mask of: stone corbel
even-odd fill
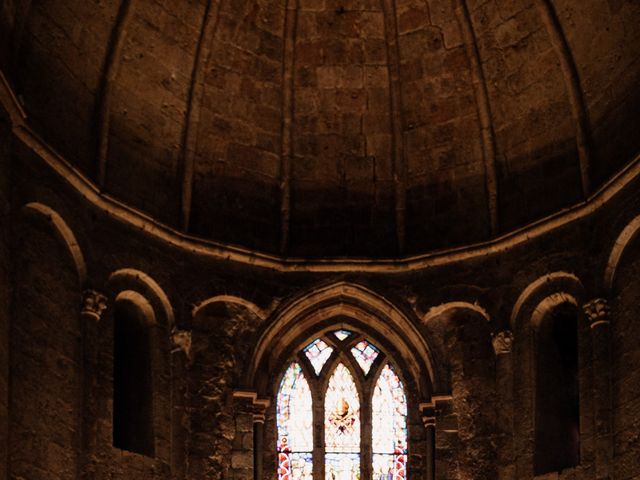
[[[81,315],[86,318],[90,318],[99,323],[103,313],[107,307],[107,297],[103,294],[95,290],[89,289],[83,292],[82,299],[82,304]]]
[[[496,356],[510,354],[512,351],[514,338],[512,332],[508,330],[504,330],[494,334],[492,338],[492,343],[494,350]]]
[[[186,331],[178,330],[174,329],[171,333],[171,338],[172,346],[171,353],[183,352],[190,361],[191,357],[192,335],[190,331]]]
[[[583,306],[583,309],[590,323],[591,330],[601,325],[608,325],[610,322],[610,310],[607,299],[601,298],[597,298],[590,301]]]

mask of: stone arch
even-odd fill
[[[447,380],[447,391],[451,393],[450,399],[438,406],[442,417],[448,417],[448,422],[435,421],[436,437],[448,437],[453,442],[460,442],[461,448],[448,452],[446,447],[441,449],[444,468],[453,472],[455,476],[462,478],[495,478],[495,465],[491,435],[496,422],[494,410],[482,407],[493,403],[493,384],[495,377],[495,363],[493,350],[491,317],[481,305],[463,300],[454,300],[431,308],[421,319],[438,357],[438,364],[442,369],[441,376]]]
[[[136,306],[141,313],[147,326],[151,326],[156,325],[156,318],[154,310],[152,306],[146,298],[138,292],[131,290],[125,290],[120,292],[116,295],[115,302],[127,302]]]
[[[488,322],[492,321],[486,309],[476,303],[472,303],[465,301],[453,301],[447,303],[432,307],[429,310],[422,318],[422,324],[428,324],[433,319],[444,315],[446,316],[454,314],[456,311],[465,310],[476,313],[484,318]]]
[[[621,260],[625,252],[631,243],[637,238],[640,231],[640,215],[638,215],[623,229],[616,239],[609,255],[604,275],[604,286],[606,290],[610,292],[613,289],[615,277]]]
[[[75,234],[58,212],[46,205],[38,202],[31,202],[26,204],[22,208],[22,212],[26,215],[31,216],[40,220],[44,220],[48,222],[57,238],[65,247],[74,263],[78,278],[78,283],[82,286],[87,282],[87,265],[81,248],[76,238]]]
[[[487,344],[491,344],[491,319],[486,309],[477,303],[461,300],[457,300],[431,307],[422,317],[421,322],[428,330],[429,334],[429,338],[434,338],[431,345],[434,350],[432,353],[437,356],[438,360],[435,365],[440,369],[438,373],[439,378],[446,379],[446,387],[443,391],[451,392],[450,365],[449,352],[446,345],[445,336],[443,330],[450,330],[455,327],[458,320],[464,322],[466,316],[482,319],[482,323],[479,327],[485,337]]]
[[[427,400],[442,387],[442,382],[436,375],[428,344],[412,320],[385,298],[362,286],[346,282],[341,282],[336,284],[314,289],[283,307],[275,316],[273,321],[262,333],[245,374],[246,385],[260,392],[266,386],[258,384],[258,372],[271,372],[280,366],[276,364],[287,348],[291,348],[293,343],[301,343],[300,339],[312,336],[335,327],[335,323],[326,323],[338,317],[341,325],[366,331],[375,332],[385,337],[397,350],[398,355],[408,370],[407,374],[415,383],[419,391],[418,395]]]
[[[254,303],[243,298],[231,295],[216,295],[197,304],[193,307],[192,314],[193,318],[197,317],[200,312],[208,307],[217,303],[221,303],[237,305],[245,309],[260,320],[264,320],[268,314]]]
[[[175,324],[175,320],[174,311],[168,298],[165,292],[153,278],[141,271],[129,268],[125,268],[116,271],[111,274],[107,282],[107,288],[116,298],[124,292],[128,291],[132,292],[136,292],[148,302],[153,308],[154,317],[159,324],[168,328],[173,328]],[[128,296],[132,296],[129,292]]]
[[[574,274],[566,272],[558,271],[540,277],[528,285],[522,292],[514,305],[510,319],[510,323],[511,329],[515,334],[521,323],[532,319],[533,314],[541,308],[550,308],[554,301],[559,299],[558,295],[577,306],[584,303],[585,295],[584,286],[578,277]],[[546,300],[548,297],[553,297],[553,300]],[[539,311],[537,315],[541,315]]]
[[[514,451],[516,462],[516,475],[521,476],[534,470],[535,461],[536,422],[537,374],[539,357],[537,340],[541,326],[545,320],[566,307],[576,316],[578,344],[589,341],[587,322],[581,322],[583,317],[581,307],[585,301],[585,289],[579,278],[572,273],[557,271],[542,276],[531,283],[524,289],[514,305],[511,315],[510,322],[515,341],[512,359],[514,378],[513,388],[514,402],[518,407],[514,412]],[[585,357],[580,356],[578,348],[579,399],[586,399],[590,390],[590,372]],[[580,425],[587,425],[585,402],[581,402],[580,413]]]

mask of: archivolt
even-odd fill
[[[613,289],[613,285],[618,266],[623,255],[627,248],[638,235],[640,231],[640,215],[632,220],[623,230],[617,238],[611,251],[609,257],[605,271],[604,278],[604,285],[606,289],[610,291]]]
[[[510,322],[512,330],[515,334],[518,324],[528,318],[532,321],[537,320],[541,310],[550,307],[554,308],[558,305],[567,301],[577,306],[581,304],[584,300],[584,288],[582,282],[575,274],[559,271],[542,276],[527,286],[523,291],[516,302],[512,311]]]
[[[141,271],[127,268],[119,270],[111,274],[107,283],[107,288],[116,295],[126,291],[130,291],[137,292],[149,302],[153,308],[154,313],[160,324],[172,328],[175,322],[173,309],[167,296],[163,290],[153,278]]]
[[[477,304],[464,301],[453,301],[433,307],[423,316],[422,323],[427,324],[433,319],[459,310],[470,311],[483,317],[488,323],[491,320],[489,315],[484,308]]]
[[[279,366],[274,364],[292,343],[309,332],[314,332],[322,323],[335,317],[341,317],[340,326],[350,327],[352,320],[355,325],[365,325],[385,339],[395,347],[419,389],[422,397],[428,400],[434,391],[438,392],[442,382],[436,377],[427,343],[413,322],[396,307],[384,298],[359,285],[343,282],[317,289],[297,299],[282,309],[260,338],[245,377],[247,385],[255,385],[257,371],[271,371]]]
[[[243,307],[260,320],[264,320],[268,314],[266,312],[255,304],[247,300],[240,297],[229,295],[218,295],[203,301],[195,305],[192,311],[192,315],[194,318],[204,309],[210,305],[217,303],[228,303],[238,305]]]
[[[50,207],[41,203],[36,202],[32,202],[22,206],[22,211],[26,214],[30,214],[40,218],[46,219],[53,228],[55,235],[66,247],[75,265],[78,276],[79,284],[83,287],[87,278],[87,266],[81,249],[72,230],[60,215]]]

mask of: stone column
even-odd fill
[[[453,452],[452,447],[452,437],[457,438],[457,416],[453,414],[452,397],[449,395],[441,395],[437,396],[433,396],[431,402],[419,404],[421,416],[426,432],[426,445],[424,478],[427,480],[435,480],[437,467],[438,463],[442,468],[443,472],[449,471],[453,463],[450,458]],[[443,458],[436,458],[436,450],[437,452]],[[442,445],[438,446],[441,441]]]
[[[262,478],[263,430],[265,419],[265,411],[269,404],[269,400],[259,398],[255,392],[245,391],[235,391],[233,395],[234,400],[235,437],[233,442],[231,464],[231,478],[235,480],[250,480]]]
[[[270,403],[268,399],[256,399],[254,402],[254,409],[253,422],[254,430],[253,434],[254,444],[254,480],[258,480],[263,478],[264,439],[264,426],[266,417],[265,412]]]
[[[593,387],[595,439],[595,452],[596,480],[611,479],[611,464],[613,456],[612,420],[612,399],[610,370],[611,366],[610,335],[610,314],[607,300],[602,298],[596,298],[585,304],[583,308],[590,325],[592,341],[593,361]]]
[[[97,423],[97,407],[94,393],[97,389],[98,349],[98,325],[107,307],[107,296],[95,290],[85,290],[82,297],[81,318],[82,378],[83,391],[80,410],[81,419],[80,442],[80,452],[79,473],[78,478],[93,478],[92,459],[96,451]]]
[[[496,358],[496,423],[497,471],[499,480],[515,479],[514,449],[513,438],[513,416],[514,412],[513,395],[513,361],[512,357],[513,335],[511,331],[506,330],[496,333],[493,337],[492,342]]]
[[[426,456],[425,454],[426,463],[425,480],[435,480],[435,457],[436,445],[435,430],[436,426],[435,407],[435,403],[430,403],[421,405],[423,423],[426,430]]]

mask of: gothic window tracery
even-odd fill
[[[302,349],[288,365],[278,387],[276,403],[277,432],[278,480],[292,480],[318,478],[329,480],[402,480],[406,478],[407,448],[407,399],[404,385],[391,361],[376,345],[360,334],[342,329],[319,336]]]

